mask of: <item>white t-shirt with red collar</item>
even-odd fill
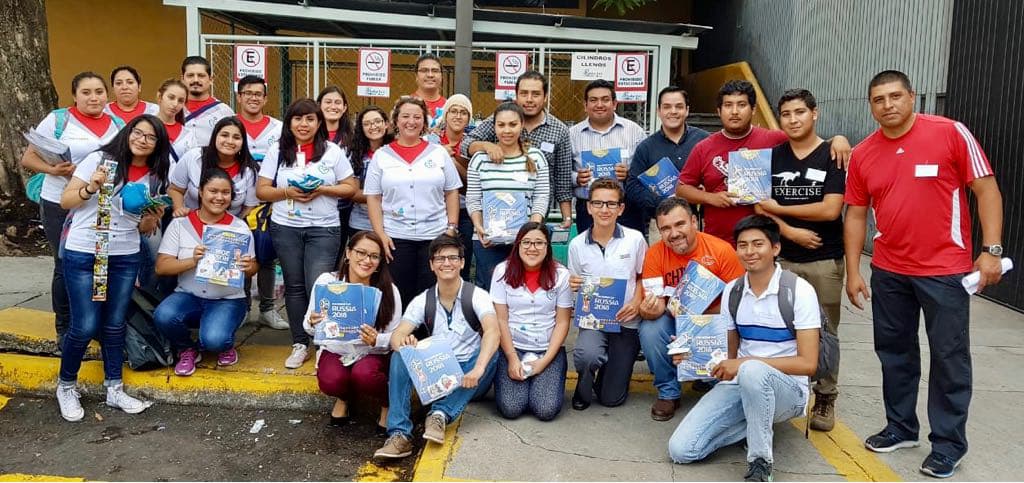
[[[158,253],[173,256],[181,260],[193,258],[194,248],[202,243],[202,236],[196,229],[190,217],[186,216],[173,219],[163,234]],[[242,289],[214,284],[200,283],[195,282],[195,268],[178,275],[178,284],[175,291],[188,293],[204,299],[233,299],[242,298],[246,296]],[[204,230],[207,226],[225,230],[232,231],[251,238],[251,233],[245,221],[226,213],[224,217],[217,223],[208,225],[203,224]],[[254,245],[250,239],[246,255],[254,256]]]

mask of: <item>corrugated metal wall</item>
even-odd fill
[[[1003,244],[1007,249],[1007,255],[1019,265],[1000,284],[986,291],[986,296],[1024,311],[1024,238],[1024,165],[1020,140],[1024,130],[1024,98],[1020,93],[1024,77],[1024,3],[1017,0],[957,0],[952,25],[950,62],[946,114],[961,121],[971,129],[984,149],[993,167],[1004,198],[1004,217]],[[980,226],[975,215],[974,244],[980,245]]]

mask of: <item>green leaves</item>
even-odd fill
[[[602,7],[606,12],[610,8],[615,8],[617,12],[620,16],[624,16],[629,11],[643,6],[649,1],[657,1],[655,0],[596,0],[593,7],[597,8]]]

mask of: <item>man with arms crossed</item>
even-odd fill
[[[881,363],[883,396],[887,422],[884,429],[864,441],[867,448],[880,453],[918,445],[919,422],[915,411],[921,374],[918,320],[923,309],[930,351],[928,394],[931,451],[919,468],[922,473],[939,478],[951,477],[967,451],[966,426],[972,386],[969,334],[969,296],[960,283],[965,273],[980,270],[979,290],[999,282],[1001,274],[1002,197],[987,158],[975,138],[963,124],[940,116],[914,113],[916,95],[905,73],[889,70],[877,74],[869,84],[869,105],[880,128],[859,144],[851,160],[845,199],[848,206],[845,224],[846,292],[852,303],[862,309],[861,295],[871,300],[875,351]],[[867,209],[873,208],[878,232],[874,239],[870,293],[860,272],[860,260],[865,238]],[[976,196],[982,234],[982,253],[972,262],[971,224],[966,191],[968,187]]]

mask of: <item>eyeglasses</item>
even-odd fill
[[[431,257],[431,259],[434,263],[442,264],[446,261],[455,264],[464,257],[457,255],[448,255],[446,256],[442,255]]]
[[[441,74],[442,70],[441,69],[421,68],[416,70],[418,71],[417,72],[421,74]]]
[[[455,115],[456,116],[462,116],[469,117],[470,115],[469,111],[462,109],[453,109],[449,108],[448,115],[451,116]]]
[[[130,133],[132,137],[141,138],[150,144],[155,144],[158,139],[156,135],[152,134],[147,134],[137,128],[133,128]]]
[[[362,121],[362,126],[367,128],[372,127],[376,127],[381,126],[385,124],[385,121],[382,119],[374,119],[372,120],[366,120]]]
[[[606,207],[610,209],[615,209],[619,208],[622,204],[622,202],[616,201],[590,200],[589,204],[596,209],[600,209]]]
[[[265,96],[265,93],[260,91],[243,91],[238,94],[243,98],[247,97],[256,98],[261,98]]]
[[[547,241],[537,240],[536,241],[532,240],[524,240],[520,242],[520,246],[528,248],[541,249],[547,247],[548,243]]]
[[[352,250],[355,254],[356,261],[361,261],[369,258],[370,262],[379,263],[381,259],[380,254],[376,253],[370,253],[362,249],[356,248]]]

